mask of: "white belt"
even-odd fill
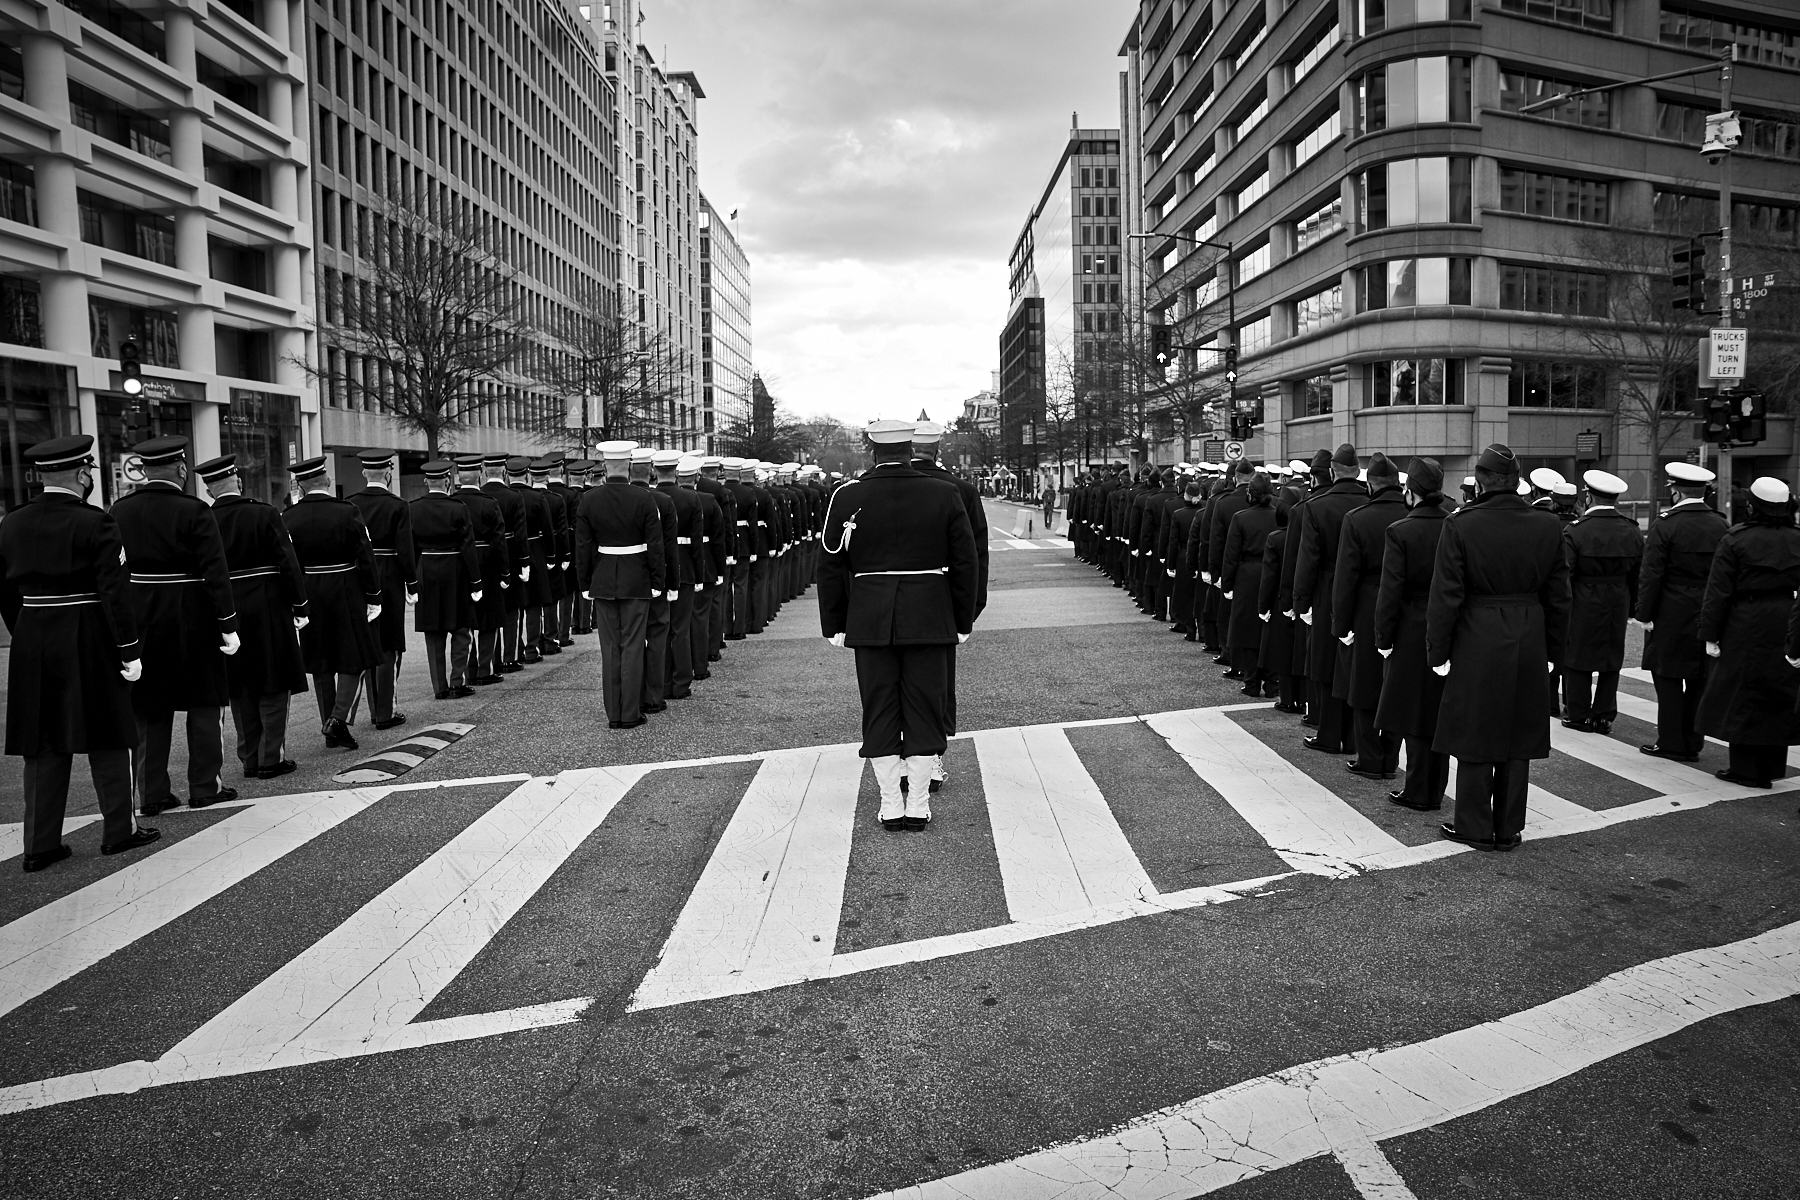
[[[883,576],[945,575],[948,571],[948,567],[919,570],[901,570],[862,572],[855,573],[854,577]]]
[[[347,572],[355,569],[356,563],[344,563],[342,564],[330,564],[304,567],[305,574],[318,575]]]
[[[739,527],[748,527],[751,523],[747,520],[738,520],[734,523]]]
[[[250,568],[230,572],[230,579],[235,580],[278,575],[278,569],[272,566]]]
[[[131,582],[139,584],[179,584],[198,583],[202,581],[197,577],[180,573],[143,573],[131,572],[130,577]]]
[[[27,596],[22,597],[22,607],[39,608],[90,605],[98,605],[101,599],[97,593],[80,593],[74,594]]]
[[[419,552],[422,556],[457,556],[463,553],[459,550],[423,550]]]
[[[372,554],[378,556],[397,557],[398,551],[394,549],[372,548]]]
[[[646,543],[628,546],[596,546],[597,551],[604,555],[622,556],[642,553],[646,553],[648,549]]]
[[[677,541],[679,545],[690,545],[693,543],[693,539],[689,537],[678,537]]]

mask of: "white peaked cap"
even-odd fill
[[[1530,491],[1530,485],[1527,480],[1521,479],[1516,489],[1518,495],[1528,495]]]
[[[1178,462],[1175,466],[1175,470],[1179,472],[1188,472],[1194,469],[1190,463],[1184,461]]]
[[[629,459],[631,455],[637,448],[637,443],[630,441],[609,441],[600,444],[597,449],[597,453],[604,459],[612,461],[624,461]]]
[[[1672,462],[1665,465],[1665,472],[1670,479],[1678,483],[1701,484],[1713,482],[1717,475],[1712,471],[1687,462]]]
[[[1613,474],[1599,470],[1589,470],[1583,474],[1583,482],[1591,492],[1616,497],[1625,494],[1629,487],[1628,482]]]
[[[722,458],[720,465],[725,469],[735,471],[744,469],[746,465],[745,460],[739,457],[733,456]]]
[[[654,466],[661,468],[666,467],[674,467],[679,464],[683,456],[681,452],[677,450],[660,449],[653,453],[650,460]]]
[[[1463,477],[1462,486],[1469,487],[1474,487],[1476,483],[1475,477],[1471,475]]]
[[[1540,467],[1529,473],[1529,481],[1535,487],[1545,491],[1553,491],[1559,485],[1565,482],[1564,477],[1554,469],[1546,467]]]
[[[944,429],[939,423],[926,421],[915,423],[912,440],[917,444],[937,444],[941,439]]]
[[[1577,492],[1576,486],[1572,483],[1565,481],[1554,486],[1553,493],[1558,496],[1574,496]]]
[[[798,472],[802,466],[797,462],[788,462],[779,465],[778,469],[784,472]]]
[[[1295,458],[1289,461],[1288,468],[1293,474],[1305,474],[1310,473],[1310,464],[1306,461]]]
[[[891,420],[876,420],[865,427],[864,432],[869,441],[876,444],[898,444],[910,442],[914,435],[914,422]]]
[[[1749,489],[1752,496],[1766,503],[1777,504],[1789,502],[1790,490],[1786,483],[1778,479],[1764,476],[1755,480]]]
[[[701,457],[701,466],[705,468],[723,467],[724,463],[724,459],[716,455],[706,455]]]
[[[698,474],[703,464],[702,458],[695,456],[684,456],[678,459],[677,465],[678,473],[682,475],[689,475]]]
[[[634,464],[651,464],[656,453],[653,449],[639,446],[633,449],[630,455],[630,461]]]

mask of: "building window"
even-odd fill
[[[1609,224],[1609,184],[1601,181],[1552,174],[1525,169],[1501,167],[1501,208],[1505,211],[1601,225]]]
[[[1738,151],[1745,153],[1800,162],[1800,123],[1793,119],[1764,115],[1751,111],[1743,111],[1741,118],[1742,135]]]
[[[1373,407],[1463,404],[1463,359],[1424,358],[1401,360],[1384,360],[1368,364],[1363,375],[1363,407]]]
[[[1552,313],[1587,316],[1605,316],[1607,312],[1607,277],[1603,274],[1537,265],[1501,264],[1501,308],[1508,310]]]
[[[1715,233],[1718,227],[1717,198],[1713,196],[1659,189],[1653,195],[1653,227],[1657,232],[1694,235]],[[1747,240],[1783,244],[1793,244],[1797,241],[1796,227],[1800,222],[1800,208],[1760,201],[1745,201],[1733,203],[1733,235]]]
[[[1469,223],[1472,219],[1471,159],[1461,157],[1400,160],[1372,168],[1359,177],[1360,223],[1369,230],[1408,225],[1442,223]]]
[[[1298,381],[1296,385],[1296,398],[1299,415],[1308,417],[1330,414],[1333,409],[1333,391],[1332,382],[1329,375],[1319,375]]]
[[[1390,28],[1395,28],[1415,23],[1471,19],[1471,0],[1359,0],[1359,36],[1365,36]]]
[[[1504,11],[1514,12],[1547,20],[1593,29],[1611,30],[1613,21],[1613,0],[1500,0],[1500,8]]]
[[[1296,254],[1331,237],[1342,228],[1342,194],[1334,194],[1330,200],[1316,211],[1300,219],[1295,226]]]
[[[1503,111],[1515,112],[1531,104],[1586,87],[1580,82],[1504,68],[1501,75],[1501,106]],[[1553,108],[1540,110],[1530,115],[1550,120],[1604,129],[1611,127],[1611,93],[1600,92],[1567,101]]]
[[[1319,153],[1324,148],[1341,135],[1341,121],[1339,109],[1333,108],[1326,117],[1294,143],[1294,165],[1296,169]]]
[[[1443,305],[1466,305],[1471,303],[1471,258],[1421,258],[1392,260],[1363,267],[1358,274],[1361,287],[1360,311],[1397,307]]]
[[[1320,34],[1317,38],[1294,64],[1292,77],[1296,85],[1340,43],[1340,28],[1335,19],[1330,27]]]
[[[1242,214],[1248,207],[1267,193],[1271,185],[1269,173],[1265,170],[1238,190],[1235,197],[1235,206],[1237,214]]]
[[[1358,80],[1358,134],[1425,123],[1468,122],[1472,119],[1470,59],[1462,57],[1432,57],[1393,62],[1365,74]]]
[[[1233,145],[1241,143],[1249,132],[1267,115],[1269,108],[1269,101],[1266,94],[1252,109],[1237,120],[1233,129]]]
[[[1660,39],[1663,43],[1682,47],[1712,56],[1720,56],[1737,46],[1740,60],[1800,71],[1800,30],[1771,24],[1745,22],[1664,5],[1661,11]]]
[[[43,344],[40,289],[37,279],[12,275],[0,275],[0,340],[11,344],[42,348]]]
[[[1341,282],[1296,302],[1296,333],[1306,334],[1338,321],[1342,314],[1342,289]]]
[[[1668,101],[1658,98],[1656,115],[1657,121],[1656,137],[1698,148],[1704,141],[1706,119],[1710,112],[1709,108]]]
[[[1604,409],[1606,396],[1606,376],[1604,368],[1591,364],[1536,360],[1513,360],[1508,385],[1508,406],[1518,408]]]
[[[15,162],[0,160],[0,218],[36,226],[37,219],[34,172],[31,167]]]
[[[1272,340],[1272,317],[1267,314],[1239,327],[1235,342],[1241,354],[1254,354],[1268,347]]]
[[[1272,249],[1270,243],[1265,242],[1260,246],[1239,257],[1236,262],[1236,281],[1238,286],[1267,272],[1272,265]]]

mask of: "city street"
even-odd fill
[[[956,662],[960,727],[927,831],[889,834],[876,822],[877,786],[856,753],[859,708],[851,655],[821,640],[814,592],[789,604],[765,635],[729,645],[709,680],[637,731],[606,730],[593,638],[464,701],[432,701],[421,652],[407,656],[399,694],[407,725],[381,734],[358,722],[359,751],[324,750],[310,697],[295,697],[289,777],[241,782],[238,804],[156,817],[164,839],[146,852],[103,858],[82,762],[71,802],[73,860],[21,874],[19,759],[0,765],[0,1188],[7,1197],[270,1197],[1091,1198],[1800,1198],[1800,775],[1762,791],[1720,782],[1721,745],[1690,767],[1637,753],[1654,735],[1651,684],[1628,670],[1610,737],[1553,729],[1555,753],[1533,767],[1531,816],[1517,853],[1479,854],[1437,838],[1438,815],[1399,809],[1337,757],[1304,750],[1298,721],[1244,696],[1199,647],[1149,619],[1031,511],[991,500],[992,600]]]

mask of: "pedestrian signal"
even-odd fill
[[[1766,439],[1766,397],[1757,389],[1746,389],[1730,394],[1727,398],[1729,406],[1729,435],[1731,441],[1744,444],[1759,442]]]

